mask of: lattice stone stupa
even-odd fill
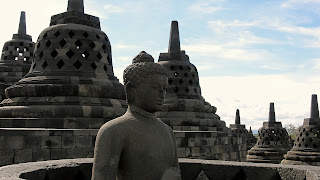
[[[4,89],[9,86],[17,82],[25,76],[29,71],[33,57],[34,47],[35,42],[32,42],[32,37],[26,33],[26,16],[24,11],[22,11],[20,16],[20,20],[19,24],[18,33],[13,35],[12,40],[6,42],[3,47],[0,63],[0,82],[3,83],[3,87],[0,93],[4,94]]]
[[[23,127],[68,128],[98,128],[104,123],[106,119],[112,119],[124,113],[126,106],[123,87],[113,73],[111,50],[111,46],[108,38],[106,34],[100,30],[99,18],[85,14],[83,13],[83,1],[69,1],[68,12],[56,15],[51,18],[51,25],[48,29],[43,30],[38,39],[35,50],[34,61],[28,74],[16,84],[6,89],[7,98],[1,104],[0,113],[2,118],[36,118],[36,120],[25,122]]]
[[[125,99],[124,87],[114,75],[113,70],[110,42],[106,34],[101,30],[99,18],[84,13],[84,7],[83,0],[69,0],[67,12],[52,16],[50,26],[42,31],[35,46],[34,57],[30,71],[23,79],[6,89],[7,98],[0,105],[0,143],[3,147],[0,151],[0,165],[40,160],[93,157],[93,152],[95,137],[98,129],[102,124],[123,114],[127,107]]]
[[[283,158],[283,155],[291,148],[288,143],[289,138],[286,129],[282,127],[282,122],[276,122],[274,106],[274,103],[270,103],[269,119],[267,122],[263,122],[263,127],[260,128],[258,132],[258,138],[257,142],[254,147],[253,147],[248,151],[247,160],[248,162],[265,163],[272,163],[279,164]]]
[[[317,99],[317,95],[313,94],[311,102],[311,109],[310,118],[304,119],[303,125],[299,127],[297,132],[296,137],[293,148],[284,156],[285,158],[281,163],[281,164],[304,165],[310,165],[319,166],[320,164],[320,124],[318,104]]]
[[[238,161],[244,158],[246,154],[245,141],[239,140],[237,138],[241,139],[241,136],[234,139],[229,128],[227,128],[224,121],[220,120],[220,117],[216,114],[217,108],[211,105],[202,97],[197,68],[190,62],[189,57],[180,47],[180,41],[178,25],[178,21],[172,21],[170,35],[168,53],[160,53],[158,63],[164,66],[167,70],[169,75],[167,91],[163,107],[161,112],[157,112],[156,116],[165,123],[175,130],[179,157],[186,157],[212,159],[229,160],[234,160]]]

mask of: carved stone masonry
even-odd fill
[[[290,148],[290,147],[288,143],[288,134],[286,130],[282,126],[281,122],[276,122],[275,115],[274,107],[274,103],[270,103],[269,120],[268,122],[263,122],[263,127],[260,128],[258,132],[258,138],[257,142],[253,148],[252,148],[248,151],[247,160],[248,162],[267,163],[280,163],[283,158],[283,156]]]
[[[1,89],[1,95],[4,95],[4,89],[9,86],[17,82],[25,76],[29,71],[33,58],[34,46],[35,42],[32,42],[32,37],[26,33],[26,20],[25,11],[21,11],[18,33],[14,34],[12,40],[6,42],[3,47],[0,63],[0,82],[4,84]]]
[[[280,163],[282,164],[305,165],[312,165],[319,166],[320,164],[320,123],[318,105],[317,99],[317,95],[312,95],[311,108],[310,118],[304,119],[303,125],[299,127],[296,134],[296,138],[294,142],[294,145],[290,151],[284,156],[286,158]]]

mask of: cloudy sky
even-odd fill
[[[263,121],[268,121],[269,102],[275,102],[276,118],[285,125],[291,123],[297,126],[303,124],[303,119],[309,117],[311,95],[320,92],[320,29],[320,0],[266,0],[262,1],[250,0],[235,1],[225,0],[197,0],[191,1],[179,0],[85,0],[85,13],[100,17],[102,29],[108,36],[111,42],[112,48],[114,69],[117,76],[122,83],[122,71],[141,50],[147,51],[157,60],[160,52],[167,52],[171,20],[179,20],[181,45],[189,56],[192,63],[198,67],[202,94],[207,101],[218,108],[217,112],[227,125],[234,122],[236,108],[240,109],[241,123],[256,130],[262,126]],[[50,16],[66,11],[67,5],[67,0],[2,0],[0,8],[0,16],[1,28],[0,41],[1,47],[5,41],[11,39],[13,33],[17,33],[20,11],[26,11],[27,19],[27,32],[36,40],[40,32],[49,25]]]

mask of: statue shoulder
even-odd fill
[[[108,133],[117,134],[123,134],[127,132],[128,126],[128,122],[133,118],[129,115],[125,115],[119,117],[115,119],[111,120],[107,122],[100,128],[99,133],[101,133],[106,134],[104,133],[110,134]]]

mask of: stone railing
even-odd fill
[[[281,179],[287,180],[291,179],[300,180],[316,180],[320,179],[320,167],[312,166],[283,165],[277,164],[269,164],[251,163],[239,162],[223,161],[209,160],[187,159],[180,159],[179,161],[183,180],[207,179],[224,180],[235,179],[240,180],[244,179],[275,180]],[[25,163],[0,167],[0,180],[16,180],[27,179],[34,180],[32,179],[41,180],[53,180],[57,179],[62,180],[90,180],[92,164],[92,158],[88,158],[84,159],[72,159],[48,161]]]

